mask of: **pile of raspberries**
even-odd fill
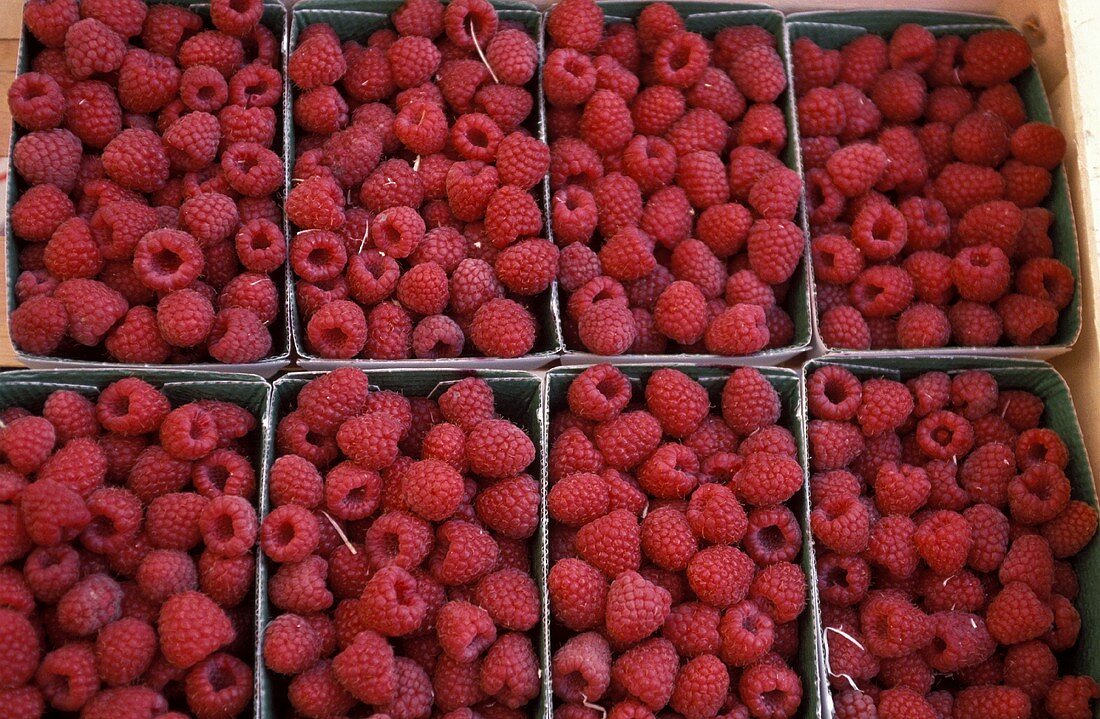
[[[271,150],[281,109],[282,77],[279,68],[281,39],[260,23],[262,0],[211,0],[210,14],[214,29],[204,29],[203,17],[175,5],[148,5],[136,0],[28,0],[23,18],[30,37],[42,46],[7,93],[13,121],[26,132],[15,144],[11,163],[25,186],[10,215],[12,229],[21,246],[10,327],[13,344],[26,353],[130,363],[255,362],[272,353],[270,325],[281,314],[280,289],[270,275],[281,271],[286,253],[281,210],[273,197],[285,186],[281,156]]]
[[[285,693],[297,716],[318,719],[350,715],[413,719],[446,716],[455,719],[521,719],[532,714],[541,688],[539,659],[531,637],[541,618],[540,592],[531,574],[531,539],[539,525],[540,483],[525,472],[535,459],[535,447],[522,428],[496,415],[492,387],[474,376],[452,383],[436,400],[370,388],[366,374],[355,368],[343,368],[310,381],[298,394],[295,408],[281,418],[277,430],[278,457],[271,469],[269,495],[273,508],[261,523],[260,546],[276,565],[267,596],[280,613],[264,628],[263,655],[267,668],[290,679]]]
[[[78,714],[83,719],[225,719],[243,715],[253,700],[252,673],[254,556],[258,525],[254,504],[257,482],[251,459],[257,421],[249,411],[227,402],[204,398],[175,408],[160,390],[133,376],[108,385],[94,400],[67,389],[51,393],[37,415],[16,406],[0,411],[0,705],[0,716],[21,719]]]
[[[766,377],[753,367],[734,370],[722,388],[720,413],[713,413],[706,388],[682,372],[663,367],[644,382],[644,404],[633,405],[631,380],[606,363],[588,368],[573,380],[567,392],[568,408],[553,415],[547,505],[551,517],[549,591],[554,646],[552,669],[557,719],[651,719],[655,716],[678,716],[687,719],[786,719],[798,711],[804,693],[801,678],[789,665],[799,651],[799,618],[806,604],[806,580],[798,561],[803,540],[798,519],[785,503],[803,487],[803,472],[792,433],[776,423],[783,413],[780,398]]]
[[[558,249],[544,237],[541,185],[551,164],[548,147],[531,132],[537,122],[533,92],[539,49],[523,24],[499,18],[489,0],[406,0],[390,17],[392,26],[374,31],[361,42],[344,41],[325,23],[304,26],[289,59],[288,74],[296,89],[293,106],[297,137],[291,189],[284,209],[298,231],[289,246],[298,306],[303,317],[305,350],[323,358],[350,359],[450,358],[466,355],[512,358],[531,353],[540,330],[531,310],[533,299],[547,290],[558,274]]]
[[[1067,447],[1055,431],[1043,427],[1044,399],[1024,390],[999,388],[997,380],[985,371],[929,372],[902,382],[877,376],[862,381],[842,365],[825,365],[807,379],[812,504],[811,527],[816,546],[826,665],[838,719],[1028,719],[1089,719],[1100,689],[1092,677],[1063,675],[1058,656],[1074,647],[1082,621],[1073,603],[1080,591],[1071,559],[1089,543],[1098,528],[1095,508],[1071,496]]]
[[[1012,30],[987,30],[965,39],[951,34],[936,37],[922,25],[904,24],[887,39],[866,34],[837,50],[825,50],[803,36],[791,45],[811,235],[811,248],[821,337],[828,346],[852,349],[931,348],[948,346],[1044,345],[1056,335],[1060,311],[1074,299],[1075,279],[1072,270],[1056,258],[1049,232],[1054,215],[1041,205],[1052,187],[1052,172],[1062,160],[1066,145],[1062,133],[1053,126],[1028,120],[1028,110],[1012,81],[1031,66],[1032,54],[1025,37]]]
[[[543,78],[550,140],[551,226],[561,252],[559,282],[568,295],[563,318],[568,345],[601,355],[683,353],[745,355],[790,344],[795,329],[784,305],[805,248],[804,231],[793,220],[801,198],[802,180],[777,157],[788,143],[785,114],[779,105],[788,83],[773,33],[753,25],[724,27],[710,39],[686,30],[684,20],[673,6],[662,2],[646,4],[634,22],[605,25],[603,11],[593,0],[560,0],[547,15],[546,29],[553,48],[545,59]]]

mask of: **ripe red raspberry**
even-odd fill
[[[31,72],[22,75],[13,82],[8,91],[8,103],[14,121],[31,131],[52,129],[61,123],[65,109],[65,97],[59,85],[50,76],[43,73]]]
[[[485,230],[489,240],[496,248],[503,248],[526,236],[539,234],[542,229],[541,213],[535,200],[528,192],[517,186],[506,185],[493,192],[488,201],[485,211]]]
[[[588,473],[574,473],[563,478],[554,484],[547,497],[547,506],[549,514],[557,521],[568,526],[581,526],[606,514],[609,508],[608,489],[606,482],[599,475]]]
[[[534,319],[528,310],[513,300],[501,299],[489,299],[475,311],[469,331],[469,337],[477,349],[487,356],[500,357],[517,357],[529,352],[533,346],[536,334],[536,328]]]
[[[903,348],[929,348],[946,346],[950,340],[951,328],[947,315],[938,307],[925,303],[916,303],[904,311],[898,319],[897,326],[898,345]]]
[[[31,242],[47,241],[62,223],[74,216],[74,207],[71,199],[57,187],[51,184],[43,184],[28,188],[16,201],[12,208],[10,217],[13,233]]]
[[[493,37],[485,51],[489,66],[492,67],[499,81],[509,85],[523,86],[533,77],[537,64],[537,51],[534,42],[524,30],[502,30]]]
[[[516,631],[529,631],[539,622],[539,604],[537,588],[528,573],[518,569],[502,569],[486,576],[478,584],[475,594],[476,603],[486,610],[496,624],[504,628]]]
[[[1040,531],[1047,540],[1055,557],[1060,559],[1074,555],[1084,547],[1096,532],[1097,519],[1095,510],[1078,500],[1070,500],[1062,511],[1054,518],[1041,526]]]
[[[726,202],[729,198],[729,186],[726,180],[725,166],[716,153],[703,150],[688,153],[680,157],[676,177],[677,184],[685,191],[692,206],[703,211],[708,207]]]
[[[87,636],[95,633],[100,629],[119,617],[122,599],[122,590],[115,581],[105,574],[94,574],[77,583],[62,596],[57,605],[57,622],[62,630],[76,636]]]
[[[272,194],[282,183],[283,166],[277,154],[255,142],[242,141],[233,143],[222,152],[221,166],[228,184],[235,190],[248,197],[262,197]]]
[[[668,591],[646,579],[634,571],[626,571],[613,580],[608,591],[606,618],[606,632],[613,641],[621,643],[635,643],[655,632],[663,624],[669,613],[671,606],[671,596]]]
[[[1066,676],[1055,681],[1047,692],[1044,707],[1052,716],[1061,719],[1079,719],[1091,711],[1090,702],[1100,697],[1100,689],[1092,678],[1087,676]]]
[[[476,581],[489,572],[496,563],[499,550],[495,541],[487,532],[467,522],[459,520],[450,520],[437,531],[437,551],[429,561],[432,577],[444,585],[457,585]]]
[[[144,621],[133,618],[123,618],[104,627],[98,634],[95,645],[96,670],[106,683],[116,686],[129,683],[139,678],[151,664],[157,649],[157,637],[153,628]]]
[[[795,461],[791,458],[769,452],[755,452],[745,457],[743,464],[733,478],[741,499],[754,506],[764,506],[783,502],[790,498],[801,484],[801,471]]]
[[[706,298],[693,283],[686,281],[675,281],[659,295],[654,311],[654,320],[656,328],[664,335],[681,344],[690,345],[701,339],[707,327]]]
[[[593,631],[574,636],[555,652],[552,657],[553,683],[554,693],[565,701],[586,701],[581,697],[590,697],[598,701],[608,689],[611,677],[611,652],[606,639]]]
[[[95,657],[90,644],[73,642],[62,646],[46,654],[36,673],[35,680],[51,707],[64,711],[74,711],[79,709],[89,701],[97,692],[100,678],[96,674]]]
[[[603,31],[603,10],[591,0],[567,0],[556,5],[547,16],[547,32],[557,47],[571,48],[583,53],[591,53],[595,51],[600,42]]]
[[[682,667],[677,675],[670,705],[688,719],[703,719],[714,715],[720,710],[727,698],[730,680],[728,670],[721,659],[711,654],[703,654],[689,661]]]
[[[516,539],[525,539],[532,534],[537,523],[537,487],[532,479],[522,476],[501,481],[481,491],[475,499],[475,508],[478,516],[489,528],[505,537]]]
[[[608,581],[595,567],[579,559],[567,558],[558,561],[551,568],[547,579],[552,613],[556,619],[573,631],[579,632],[594,628],[602,622],[605,610]]]
[[[1054,306],[1049,302],[1029,295],[1015,294],[1007,294],[997,302],[995,308],[1002,321],[1005,335],[1013,345],[1037,345],[1049,342],[1056,332],[1058,315]]]
[[[839,73],[841,56],[838,50],[821,49],[812,39],[803,37],[795,40],[791,48],[793,68],[793,80],[796,92],[800,95],[815,87],[829,87],[835,84]]]
[[[12,156],[12,163],[20,175],[31,185],[52,184],[65,192],[70,192],[75,184],[80,165],[80,141],[73,133],[63,129],[53,129],[33,132],[26,134],[15,143]]]
[[[1032,56],[1030,48],[1025,38],[1015,30],[988,30],[976,34],[967,40],[962,50],[962,66],[960,70],[961,76],[967,83],[982,87],[988,87],[1009,81],[1032,64]]]
[[[661,369],[651,375],[646,383],[645,396],[647,408],[660,423],[664,432],[675,437],[686,437],[696,430],[702,420],[709,412],[710,402],[705,389],[697,382],[679,370]]]
[[[67,334],[69,322],[65,306],[59,299],[47,296],[35,296],[21,303],[13,311],[10,319],[12,339],[15,346],[30,354],[49,355],[57,349]]]
[[[749,710],[754,713],[770,711],[778,711],[780,716],[786,717],[793,716],[802,700],[802,686],[798,675],[780,659],[768,654],[760,661],[751,665],[742,673],[738,685],[739,696]]]
[[[292,706],[299,711],[317,716],[322,716],[333,711],[349,711],[357,700],[337,683],[329,660],[321,660],[293,678],[288,688],[288,697]],[[406,660],[411,664],[411,660]]]

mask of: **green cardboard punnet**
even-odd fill
[[[596,356],[579,346],[567,346],[562,359],[563,364],[585,364],[595,362],[609,362],[615,364],[643,364],[678,363],[720,365],[775,365],[795,357],[808,349],[811,339],[812,321],[808,262],[804,253],[802,262],[791,279],[785,307],[794,324],[794,335],[789,345],[742,357],[728,357],[710,354],[626,355],[607,357]],[[732,26],[756,25],[775,35],[778,51],[787,70],[788,86],[791,75],[790,55],[783,13],[763,4],[744,4],[690,0],[671,3],[685,19],[686,29],[711,38],[720,29]],[[793,93],[788,88],[777,101],[785,115],[788,140],[781,157],[786,166],[802,175],[802,171]],[[607,0],[598,2],[605,14],[605,23],[632,21],[648,3],[644,0]],[[807,232],[804,202],[800,202],[797,223]]]
[[[290,363],[290,328],[286,302],[290,285],[288,268],[284,266],[270,275],[278,290],[284,309],[269,326],[272,337],[271,354],[257,362],[238,365],[223,365],[213,361],[197,364],[167,365],[140,365],[142,372],[178,369],[257,373],[268,377]],[[7,214],[5,218],[6,295],[9,315],[4,321],[10,324],[10,313],[16,306],[14,287],[20,272],[18,260],[19,251],[11,225],[11,209],[27,186],[13,169],[7,176]],[[126,366],[103,358],[32,355],[15,348],[16,357],[25,365],[38,368],[106,368]],[[285,47],[288,12],[281,1],[265,0],[261,23],[272,32],[281,53]],[[277,64],[284,77],[284,97],[274,109],[276,114],[276,127],[272,150],[284,158],[284,198],[289,179],[286,169],[283,120],[285,113],[285,95],[286,59],[284,54]],[[32,55],[42,49],[34,37],[22,26],[16,69],[17,75],[30,71]],[[149,4],[171,4],[186,8],[209,18],[209,4],[182,0],[154,0]],[[18,125],[13,125],[9,148],[9,158],[16,142],[27,132]],[[281,221],[283,233],[287,234],[285,215]]]
[[[803,539],[802,551],[799,561],[807,579],[807,605],[799,621],[799,649],[793,668],[801,678],[803,691],[802,704],[796,716],[800,719],[821,719],[822,712],[818,687],[821,683],[817,636],[820,622],[815,578],[816,572],[809,522],[809,497],[806,476],[806,445],[804,439],[803,407],[798,372],[785,368],[763,367],[761,371],[780,395],[783,409],[779,424],[791,431],[799,448],[799,461],[804,469],[803,488],[790,501],[790,507],[799,520]],[[634,398],[642,397],[645,384],[652,373],[664,367],[671,367],[685,373],[707,389],[713,408],[721,408],[722,390],[733,367],[671,364],[667,365],[623,365],[618,368],[630,379]],[[545,413],[543,424],[548,428],[554,413],[568,409],[566,396],[570,383],[586,368],[577,366],[565,366],[550,369],[545,375],[543,407]],[[543,433],[543,456],[549,455],[549,434]],[[550,637],[552,647],[560,646],[563,637]],[[543,485],[548,482],[544,474]]]
[[[530,369],[542,366],[554,360],[562,349],[561,329],[558,304],[558,289],[556,281],[549,289],[533,299],[530,308],[538,324],[538,336],[530,354],[519,358],[507,359],[465,356],[446,360],[411,359],[405,360],[351,360],[355,364],[368,368],[404,367],[418,368],[439,366],[442,361],[448,366],[469,369],[489,367]],[[302,0],[291,9],[287,53],[293,52],[301,29],[313,24],[328,23],[342,39],[364,41],[371,31],[390,26],[389,15],[403,4],[400,0]],[[542,100],[541,78],[543,14],[531,4],[517,0],[491,0],[500,17],[522,23],[537,42],[539,54],[539,67],[529,86],[536,99],[535,107],[524,126],[545,142],[545,106]],[[323,358],[312,353],[306,342],[304,320],[297,309],[293,276],[289,282],[289,313],[294,343],[302,367],[309,369],[331,369],[349,363]],[[288,82],[284,122],[285,142],[288,171],[293,165],[296,132],[293,120],[293,86]],[[545,235],[552,241],[547,210],[550,199],[548,180],[544,179],[533,191],[543,211]]]
[[[1096,508],[1098,504],[1093,475],[1081,430],[1068,386],[1058,372],[1045,361],[969,355],[890,357],[840,353],[814,359],[805,364],[802,371],[802,386],[805,397],[805,380],[821,366],[832,364],[845,367],[861,379],[881,377],[902,381],[930,371],[941,371],[950,374],[976,369],[991,372],[1001,389],[1017,389],[1029,391],[1046,402],[1041,426],[1054,429],[1070,451],[1066,474],[1071,484],[1073,498],[1081,500]],[[1100,676],[1100,606],[1089,598],[1100,588],[1100,544],[1095,537],[1087,547],[1071,560],[1080,584],[1081,592],[1075,603],[1083,621],[1076,646],[1059,659],[1062,673]],[[824,665],[821,686],[822,699],[828,714],[832,714],[831,691],[827,675],[828,667]],[[1100,714],[1099,707],[1094,709],[1094,715]],[[802,436],[807,436],[804,426]]]
[[[787,19],[788,44],[805,36],[824,48],[837,49],[867,32],[888,35],[903,23],[915,23],[925,26],[936,36],[954,34],[967,37],[983,30],[1013,28],[1007,22],[997,17],[955,12],[908,10],[854,10],[850,11],[815,11],[790,14]],[[1048,345],[1029,347],[952,347],[924,350],[882,350],[881,353],[972,354],[1048,358],[1068,351],[1077,340],[1082,326],[1081,272],[1076,230],[1065,168],[1060,164],[1053,173],[1051,190],[1043,205],[1054,215],[1050,232],[1054,247],[1054,256],[1071,269],[1077,281],[1073,300],[1061,313],[1057,331]],[[1024,102],[1029,120],[1053,123],[1050,106],[1038,69],[1033,65],[1013,81]],[[811,289],[813,284],[812,266],[809,270]],[[815,342],[820,343],[819,333],[815,333]],[[821,344],[827,352],[835,349]]]
[[[542,383],[538,377],[528,372],[513,370],[455,370],[375,369],[368,372],[372,391],[391,390],[409,397],[437,397],[451,385],[465,377],[476,376],[485,380],[493,390],[497,413],[525,430],[535,444],[536,458],[527,473],[541,478],[540,522],[535,536],[531,538],[531,571],[540,592],[542,622],[533,632],[534,645],[540,658],[541,696],[528,707],[532,719],[550,719],[550,682],[548,622],[548,602],[546,586],[547,523],[544,499],[546,490],[545,424],[542,403]],[[289,715],[286,678],[267,670],[262,657],[263,629],[276,612],[267,599],[267,589],[270,573],[275,570],[270,561],[262,555],[257,563],[258,573],[257,634],[255,664],[256,679],[259,689],[256,719],[275,719]],[[325,372],[295,372],[283,376],[275,381],[266,421],[273,428],[277,427],[278,420],[294,407],[298,393],[304,385]],[[276,456],[274,442],[268,444],[262,467],[260,498],[261,517],[271,509],[267,493],[270,468]]]

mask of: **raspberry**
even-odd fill
[[[967,40],[962,50],[963,63],[960,72],[967,83],[982,87],[990,87],[1010,80],[1031,65],[1032,58],[1031,51],[1026,40],[1017,32],[1010,30],[989,30],[978,33]]]
[[[534,344],[536,329],[534,319],[528,311],[516,302],[505,299],[490,299],[479,307],[474,314],[473,321],[469,331],[469,337],[477,349],[487,356],[500,357],[518,357],[530,351]]]
[[[762,280],[771,284],[777,284],[787,281],[793,274],[798,265],[805,242],[804,236],[795,224],[787,220],[777,219],[761,219],[753,223],[747,238],[748,255],[750,266]]]
[[[283,166],[277,154],[257,143],[244,141],[232,143],[222,154],[221,166],[228,184],[235,190],[248,197],[262,197],[272,194],[282,183]]]
[[[19,76],[8,89],[8,102],[14,121],[31,131],[52,129],[61,123],[65,109],[65,97],[59,85],[49,75],[32,72]]]
[[[1079,719],[1090,712],[1090,702],[1100,695],[1096,682],[1087,676],[1067,676],[1056,680],[1047,692],[1044,707],[1052,716],[1061,719]]]
[[[502,704],[511,708],[518,708],[535,698],[538,694],[539,678],[538,662],[530,638],[518,633],[510,633],[501,637],[487,652],[481,671],[481,689],[493,695]]]
[[[265,629],[263,639],[263,653],[265,664],[269,669],[282,674],[298,674],[304,672],[321,656],[321,637],[309,622],[301,617],[293,614],[283,614],[270,621]]]
[[[811,514],[811,526],[815,536],[827,547],[842,554],[858,554],[866,548],[870,538],[870,519],[867,508],[858,498],[845,495],[834,495],[822,499],[815,507]],[[879,500],[878,489],[876,485],[876,501]]]
[[[198,520],[209,502],[205,498],[197,494],[188,492],[167,494],[153,498],[147,510],[146,523],[146,530],[151,542],[155,546],[167,549],[189,550],[199,543],[202,536]]]
[[[449,40],[459,48],[468,49],[474,47],[475,37],[478,43],[488,44],[497,31],[498,21],[496,11],[489,3],[482,0],[460,0],[459,2],[447,5],[443,18],[443,27]]]
[[[54,129],[33,132],[26,134],[15,143],[12,156],[12,163],[20,175],[31,185],[51,184],[66,192],[72,191],[80,165],[80,141],[73,133],[63,129]]]
[[[273,604],[281,610],[302,614],[307,614],[328,609],[333,604],[333,597],[326,585],[327,565],[325,559],[317,555],[312,555],[305,560],[297,563],[280,565],[270,582],[270,596]]]
[[[604,22],[604,16],[601,8],[588,0],[567,0],[556,5],[547,16],[547,31],[556,46],[571,48],[583,53],[593,53],[600,43]]]
[[[797,674],[779,660],[770,655],[748,667],[741,675],[738,685],[738,695],[752,714],[773,713],[780,717],[793,716],[802,700],[802,689],[801,682]]]
[[[704,150],[700,150],[682,155],[679,159],[676,177],[677,184],[685,191],[692,206],[700,210],[726,202],[729,198],[729,187],[726,181],[725,166],[716,153]]]
[[[719,608],[724,608],[740,602],[748,593],[754,565],[751,559],[738,549],[726,546],[714,546],[699,551],[691,559],[687,566],[686,575],[690,586],[701,601]]]
[[[547,580],[552,613],[555,618],[573,631],[579,632],[596,627],[603,619],[605,608],[608,583],[605,577],[593,566],[576,558],[566,558],[557,562],[551,567]]]
[[[492,67],[500,81],[506,84],[521,86],[525,84],[533,77],[537,63],[537,51],[533,40],[523,30],[503,30],[495,35],[486,48],[486,54],[489,66]]]
[[[57,187],[51,184],[29,187],[16,201],[12,208],[11,215],[12,229],[15,234],[29,241],[47,241],[61,224],[74,216],[75,209],[70,198]]]
[[[581,527],[576,536],[575,545],[579,555],[586,561],[613,578],[623,572],[637,569],[640,562],[640,535],[637,519],[632,513],[624,509],[614,511]]]
[[[44,260],[47,271],[60,279],[87,278],[96,276],[103,267],[103,258],[96,245],[87,222],[77,217],[63,223],[59,226],[45,247]]]
[[[437,549],[430,562],[432,575],[442,584],[451,585],[463,584],[475,581],[485,575],[496,563],[499,551],[495,541],[487,532],[467,522],[459,520],[450,520],[437,530]]]
[[[721,708],[726,699],[730,680],[728,671],[722,660],[711,654],[705,654],[692,659],[682,667],[677,675],[672,696],[669,705],[688,719],[702,719],[715,715]]]
[[[748,435],[764,427],[775,424],[782,410],[778,394],[761,372],[753,368],[739,368],[732,372],[723,388],[722,401],[722,414],[730,428],[742,435]]]
[[[135,574],[135,579],[143,596],[156,603],[163,603],[169,596],[197,588],[197,574],[195,565],[189,556],[180,551],[168,550],[152,550],[140,563]]]
[[[454,660],[465,663],[474,661],[490,646],[496,641],[497,631],[492,619],[484,609],[464,601],[453,601],[447,603],[440,609],[436,628],[443,651]]]
[[[566,701],[598,701],[608,689],[611,677],[611,653],[607,641],[594,631],[574,636],[554,653],[552,659],[552,680],[554,693],[560,698]]]
[[[608,489],[604,480],[598,475],[587,473],[574,473],[560,480],[551,488],[547,498],[547,505],[550,515],[557,521],[568,526],[581,526],[606,514],[608,510]]]
[[[692,344],[701,339],[707,328],[706,299],[694,283],[687,281],[677,281],[670,284],[658,297],[654,310],[654,320],[657,330],[671,339],[685,345]]]
[[[542,229],[541,213],[533,197],[520,187],[506,185],[493,192],[488,201],[485,211],[485,232],[494,247],[501,249],[526,236],[539,234]]]
[[[228,85],[225,78],[216,68],[206,65],[197,65],[188,68],[183,72],[179,80],[180,98],[184,105],[195,111],[214,112],[224,106],[228,99]]]
[[[641,523],[641,535],[642,549],[648,558],[660,567],[669,571],[684,571],[697,549],[697,542],[683,513],[667,506],[647,515]]]
[[[96,674],[95,659],[91,646],[85,643],[71,643],[49,652],[44,656],[34,679],[41,689],[45,698],[54,709],[77,711],[92,698],[98,690],[99,678]]]
[[[466,454],[472,471],[483,477],[501,479],[513,476],[521,472],[533,461],[535,453],[533,443],[520,428],[505,420],[487,419],[475,425],[469,430],[466,440]]]
[[[115,686],[130,683],[142,675],[152,662],[157,648],[157,639],[154,629],[148,624],[138,619],[130,618],[123,618],[104,627],[97,636],[95,647],[96,670],[105,682]]]
[[[1041,526],[1040,531],[1049,544],[1055,558],[1064,558],[1074,555],[1085,546],[1096,530],[1097,520],[1095,511],[1082,502],[1075,500],[1070,500],[1062,511],[1054,518]]]
[[[667,590],[652,583],[634,571],[626,571],[613,580],[608,591],[607,601],[606,628],[607,634],[613,641],[621,643],[635,643],[655,632],[663,624],[669,613],[671,606],[671,597]]]
[[[844,103],[841,95],[831,88],[813,88],[799,99],[799,132],[804,137],[832,137],[842,133],[845,125]]]
[[[343,194],[333,180],[320,176],[312,176],[295,185],[287,196],[286,205],[287,217],[298,227],[308,230],[332,230],[341,226],[345,220]],[[294,260],[294,246],[291,250],[291,259]]]
[[[13,310],[11,317],[11,330],[13,343],[22,350],[31,354],[48,355],[55,351],[67,334],[69,323],[65,306],[59,299],[47,296],[30,297]]]
[[[740,498],[755,507],[783,502],[790,498],[801,484],[801,470],[792,458],[763,451],[753,453],[745,457],[744,462],[734,477]]]
[[[108,25],[91,16],[73,23],[65,33],[64,40],[65,60],[70,70],[77,79],[84,79],[96,73],[108,73],[118,69],[122,63],[126,50],[125,40]]]
[[[332,668],[332,663],[328,660],[320,660],[292,679],[288,688],[288,697],[291,704],[295,709],[307,715],[324,716],[334,711],[348,711],[356,702],[355,698],[344,690],[336,681]]]

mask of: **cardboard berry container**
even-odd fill
[[[765,366],[776,365],[798,356],[809,348],[812,330],[809,264],[807,242],[802,261],[789,282],[789,288],[784,306],[794,324],[793,338],[788,345],[743,356],[728,356],[702,353],[630,354],[603,356],[592,353],[578,345],[567,343],[561,362],[566,365],[606,362],[613,364],[651,364],[674,363],[709,365],[744,365]],[[686,29],[711,38],[724,27],[754,25],[759,26],[776,36],[777,50],[785,65],[788,85],[776,103],[784,112],[788,137],[787,145],[780,156],[785,165],[801,176],[802,172],[793,92],[791,88],[791,63],[784,14],[765,4],[743,4],[702,0],[669,0],[685,20]],[[605,24],[633,21],[648,3],[644,0],[597,0],[605,14]],[[794,221],[801,225],[804,234],[808,234],[803,201]],[[563,310],[566,298],[562,292]]]
[[[889,356],[936,355],[980,355],[1047,359],[1069,351],[1082,331],[1082,272],[1066,166],[1073,159],[1069,150],[1066,158],[1052,173],[1051,191],[1041,205],[1054,213],[1050,233],[1054,248],[1054,257],[1070,267],[1076,281],[1073,299],[1060,313],[1058,328],[1049,344],[1040,346],[1012,346],[978,347],[952,346],[922,350],[884,349],[865,352],[874,355]],[[788,45],[800,37],[808,37],[823,48],[838,49],[857,37],[870,33],[888,35],[901,24],[914,23],[925,26],[936,36],[954,34],[966,37],[988,29],[1017,29],[999,17],[957,12],[906,10],[873,10],[799,12],[787,16]],[[1024,102],[1029,120],[1053,124],[1050,102],[1037,66],[1035,62],[1013,81]],[[844,349],[827,346],[821,338],[817,322],[816,293],[812,263],[808,261],[814,318],[813,344],[816,352],[844,352]],[[1068,146],[1074,142],[1072,131],[1064,127]]]
[[[81,369],[31,369],[0,372],[0,408],[23,407],[39,413],[48,396],[56,390],[69,390],[85,396],[94,402],[100,391],[118,380],[135,376],[162,390],[175,407],[191,401],[209,399],[230,402],[247,410],[257,419],[251,459],[257,477],[256,506],[260,504],[263,488],[260,480],[264,470],[264,457],[270,453],[269,448],[273,441],[273,428],[267,420],[272,388],[262,377],[248,374],[180,369],[151,369],[136,371],[119,368],[85,368]],[[260,628],[257,599],[259,592],[253,590],[243,604],[253,608],[252,644],[254,649],[258,645],[257,632]],[[253,674],[253,700],[242,715],[259,717],[258,709],[261,687],[258,673]],[[258,560],[260,552],[258,542],[253,550]],[[249,662],[248,655],[240,657],[244,661]],[[257,560],[257,572],[261,564]]]
[[[841,365],[863,380],[874,376],[903,381],[932,370],[955,374],[968,370],[983,370],[993,375],[1001,389],[1027,390],[1044,400],[1045,406],[1041,426],[1056,430],[1069,451],[1069,462],[1065,472],[1071,483],[1072,498],[1083,501],[1095,508],[1099,506],[1092,472],[1076,410],[1066,381],[1049,363],[1040,360],[966,355],[883,356],[859,353],[837,354],[811,359],[802,368],[801,386],[803,405],[806,400],[806,379],[824,365]],[[1081,616],[1082,624],[1076,647],[1059,657],[1060,672],[1100,677],[1100,605],[1091,599],[1100,588],[1100,541],[1095,537],[1088,545],[1070,560],[1077,574],[1081,590],[1075,605]],[[819,655],[821,659],[821,698],[827,717],[833,716],[832,692],[828,679],[830,674],[823,636],[819,636]],[[805,441],[807,431],[805,425],[801,435]],[[802,449],[808,455],[808,444]],[[1100,709],[1093,707],[1094,716]]]
[[[532,719],[550,719],[549,611],[546,583],[548,547],[547,518],[545,503],[547,466],[545,414],[543,404],[543,387],[541,379],[531,372],[512,370],[425,370],[388,368],[369,370],[370,391],[391,390],[409,397],[438,397],[451,385],[466,377],[477,376],[486,381],[493,390],[498,415],[515,423],[527,432],[535,446],[535,459],[527,473],[540,480],[540,514],[538,528],[531,540],[531,572],[540,594],[540,624],[533,631],[533,644],[539,657],[540,695],[526,710]],[[259,701],[254,719],[275,719],[292,714],[287,695],[288,678],[268,670],[263,659],[263,633],[268,621],[279,613],[267,599],[267,585],[275,566],[258,548],[257,575],[257,631],[254,667]],[[274,381],[271,401],[267,405],[264,423],[274,435],[279,419],[294,407],[298,393],[310,381],[326,372],[291,372]],[[262,465],[259,497],[261,521],[271,509],[268,488],[271,467],[277,455],[273,439],[266,444]]]
[[[254,363],[224,364],[213,361],[187,364],[155,364],[129,365],[105,359],[91,347],[78,356],[35,355],[23,351],[12,345],[9,359],[32,368],[55,369],[73,369],[133,367],[140,368],[142,373],[164,370],[204,371],[257,374],[268,378],[290,363],[290,334],[289,317],[284,308],[269,326],[273,343],[268,356]],[[10,168],[6,180],[7,202],[5,220],[5,288],[7,307],[5,326],[10,344],[10,314],[17,306],[14,289],[20,270],[18,264],[19,245],[12,230],[10,218],[12,208],[28,185],[20,179],[14,168]],[[279,44],[281,56],[277,67],[286,79],[286,57],[285,46],[287,10],[279,0],[265,0],[261,23],[271,31]],[[21,23],[16,76],[30,71],[32,56],[43,48]],[[271,150],[285,159],[282,124],[284,115],[285,93],[276,107],[276,131]],[[209,3],[193,3],[186,0],[156,0],[147,4],[172,4],[194,11],[209,20]],[[289,272],[285,267],[270,274],[285,309]],[[18,124],[13,124],[8,153],[9,158],[17,141],[27,133]],[[285,178],[282,197],[274,197],[280,208],[288,186]],[[284,215],[282,221],[282,229],[285,236],[288,229]]]
[[[472,370],[483,368],[534,369],[548,364],[557,358],[563,347],[559,314],[558,289],[556,280],[545,292],[532,298],[529,307],[536,320],[538,331],[531,353],[515,358],[496,358],[464,354],[458,358],[385,360],[365,359],[338,360],[315,355],[308,346],[305,322],[296,304],[294,276],[288,262],[288,313],[298,365],[306,369],[322,370],[351,365],[366,368],[425,368],[442,366]],[[324,22],[334,29],[342,41],[351,40],[365,41],[369,32],[391,26],[389,16],[402,5],[402,0],[303,0],[292,7],[285,53],[287,57],[296,49],[298,36],[303,27]],[[524,125],[533,135],[546,142],[545,107],[542,96],[541,74],[544,55],[542,43],[544,14],[532,4],[518,0],[490,0],[501,18],[521,22],[536,43],[539,52],[536,75],[527,86],[535,98],[534,108]],[[291,177],[295,156],[295,128],[293,118],[293,103],[296,90],[287,77],[284,128],[285,163],[288,174],[288,192],[295,180]],[[545,236],[551,240],[548,212],[550,197],[548,177],[532,190],[543,214]],[[472,348],[468,336],[464,350]]]
[[[816,638],[820,631],[820,616],[816,584],[816,566],[809,524],[809,501],[804,412],[800,377],[795,370],[779,367],[760,367],[761,371],[778,393],[782,403],[782,414],[778,423],[789,430],[795,438],[799,453],[798,460],[803,468],[803,487],[787,504],[799,520],[803,539],[801,555],[798,560],[807,580],[806,606],[799,620],[799,650],[792,667],[801,679],[803,692],[802,703],[796,715],[800,719],[819,719],[823,716],[819,690],[823,680],[820,671],[819,644]],[[668,366],[683,372],[706,388],[713,408],[720,408],[723,388],[734,367],[666,364],[635,365],[619,365],[619,370],[630,380],[634,399],[643,396],[644,385],[655,371]],[[586,368],[578,366],[563,366],[547,370],[543,384],[543,423],[547,430],[542,437],[542,456],[548,457],[550,445],[549,429],[554,413],[568,409],[567,392],[572,381]],[[543,488],[548,485],[548,463],[544,462]],[[563,643],[560,637],[550,637],[555,649]]]

